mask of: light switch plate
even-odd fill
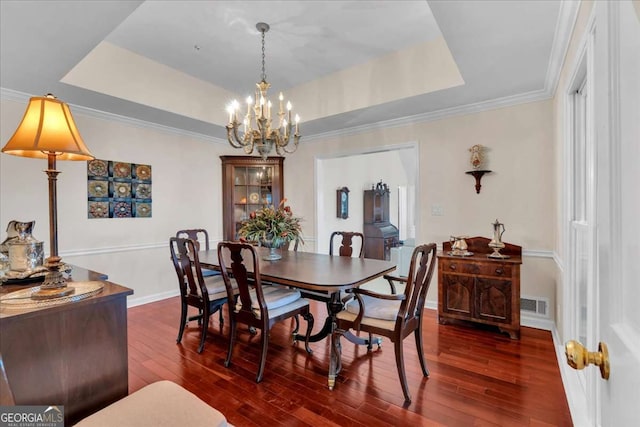
[[[434,216],[443,216],[444,214],[444,209],[442,205],[438,204],[434,204],[432,205],[431,206],[431,215]]]

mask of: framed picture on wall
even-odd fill
[[[337,190],[337,218],[348,219],[349,201],[349,189],[346,187],[342,187]]]

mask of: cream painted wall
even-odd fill
[[[451,234],[492,237],[492,223],[497,218],[506,225],[505,241],[523,246],[525,252],[521,290],[522,294],[549,298],[551,307],[555,307],[555,277],[556,267],[552,255],[555,245],[555,221],[556,203],[554,182],[554,134],[551,100],[531,103],[431,122],[417,123],[395,128],[378,129],[356,135],[330,138],[324,141],[303,144],[285,165],[285,194],[298,213],[309,220],[320,221],[312,194],[308,189],[313,184],[315,160],[335,156],[345,152],[369,151],[374,148],[417,142],[419,147],[419,198],[416,242],[441,242],[448,239]],[[494,171],[483,178],[481,193],[477,195],[474,188],[475,180],[464,172],[470,169],[468,148],[478,143],[488,147],[488,168]],[[431,216],[431,207],[436,203],[444,208],[444,216]],[[434,305],[437,299],[437,286],[432,286],[428,296],[428,303]],[[536,265],[535,271],[529,267]]]
[[[111,280],[134,289],[135,293],[129,301],[142,301],[157,294],[177,294],[175,273],[169,260],[168,239],[180,228],[207,228],[213,241],[222,237],[221,210],[221,167],[219,155],[232,153],[232,149],[224,145],[116,122],[89,117],[73,112],[78,127],[88,147],[97,158],[152,165],[152,218],[106,219],[87,219],[86,162],[58,162],[58,169],[62,171],[58,179],[58,209],[59,251],[65,261],[107,273]],[[46,161],[22,158],[3,154],[0,158],[0,225],[4,240],[4,228],[11,219],[36,220],[34,236],[44,242],[48,254],[48,196],[46,175],[42,171],[46,166]],[[22,117],[27,102],[2,100],[0,136],[3,145],[10,138]]]
[[[340,153],[370,152],[377,148],[418,143],[419,193],[417,242],[443,242],[452,234],[491,236],[491,223],[497,218],[506,225],[505,241],[522,245],[529,255],[525,256],[522,278],[522,294],[550,298],[552,308],[555,303],[554,263],[549,255],[554,248],[555,224],[553,217],[555,213],[552,108],[550,100],[435,121],[377,130],[357,135],[304,143],[284,161],[285,194],[297,214],[305,218],[305,235],[314,243],[317,221],[325,214],[317,211],[315,173],[317,159],[335,157]],[[175,279],[166,248],[168,238],[179,228],[206,227],[214,241],[221,238],[221,199],[219,155],[238,153],[228,146],[142,127],[89,117],[74,112],[78,126],[88,146],[98,158],[150,164],[153,169],[153,217],[149,219],[116,219],[90,220],[86,218],[86,162],[60,162],[59,197],[59,249],[66,261],[105,272],[114,281],[133,288],[136,292],[130,301],[142,302],[177,293]],[[36,219],[35,237],[48,242],[47,193],[43,162],[3,154],[0,158],[0,226],[12,219]],[[477,143],[488,146],[489,167],[494,173],[484,176],[481,194],[475,194],[473,178],[463,172],[469,170],[469,147]],[[2,100],[0,141],[8,140],[20,120],[26,103]],[[433,203],[444,207],[444,216],[430,216]],[[429,305],[436,303],[437,288],[434,284],[428,296]]]

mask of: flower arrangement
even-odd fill
[[[249,219],[243,221],[242,225],[238,232],[241,237],[249,241],[256,241],[267,247],[279,247],[286,242],[297,240],[303,243],[301,235],[301,231],[300,218],[294,217],[290,207],[285,204],[287,199],[283,199],[280,203],[277,209],[272,206],[264,207],[256,211],[251,213]]]

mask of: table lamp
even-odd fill
[[[57,196],[56,189],[57,175],[61,172],[56,170],[56,160],[66,160],[85,161],[95,159],[85,145],[78,131],[68,105],[50,94],[43,97],[31,97],[23,118],[14,134],[1,151],[5,153],[18,156],[36,158],[48,160],[48,167],[44,172],[48,175],[50,252],[49,257],[45,259],[44,265],[47,269],[44,281],[39,290],[32,294],[33,299],[48,299],[61,297],[74,293],[74,288],[67,286],[66,280],[61,271],[61,259],[58,255],[57,226]]]

